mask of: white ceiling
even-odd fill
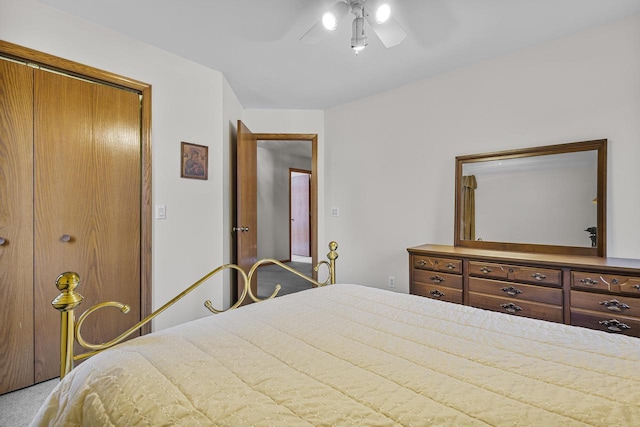
[[[387,50],[368,28],[369,46],[357,57],[350,48],[351,18],[346,18],[338,29],[319,44],[307,45],[300,42],[300,38],[336,0],[40,0],[45,3],[222,72],[245,108],[276,108],[323,109],[381,92],[460,67],[622,18],[640,12],[640,0],[389,0],[395,17],[409,36],[399,45]]]

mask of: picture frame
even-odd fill
[[[208,147],[206,146],[194,144],[186,142],[181,142],[181,177],[195,179],[208,180]]]

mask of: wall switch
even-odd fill
[[[337,207],[331,207],[331,216],[334,217],[339,217],[339,208]]]
[[[393,276],[389,276],[389,287],[391,288],[395,288],[395,277]]]
[[[166,205],[156,205],[156,219],[166,219]]]

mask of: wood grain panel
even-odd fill
[[[237,137],[237,208],[236,227],[240,228],[247,227],[248,231],[239,231],[235,233],[237,241],[237,264],[247,272],[257,260],[257,138],[243,122],[238,120]],[[257,296],[257,276],[253,276],[250,287],[253,293]],[[238,295],[240,295],[242,283],[238,281]],[[252,302],[247,297],[246,302]]]
[[[33,111],[32,102],[33,68],[0,59],[0,238],[5,240],[0,246],[0,288],[3,301],[0,313],[0,386],[0,394],[33,384],[34,376],[33,335],[33,203],[32,199],[33,159],[32,149]]]
[[[598,313],[590,310],[585,310],[577,308],[571,308],[571,325],[585,327],[602,331],[637,337],[640,338],[640,319],[632,317],[602,313]]]
[[[411,293],[417,295],[449,302],[460,304],[462,304],[462,290],[433,284],[414,282],[411,285]]]
[[[469,291],[505,297],[512,299],[533,301],[556,305],[563,305],[563,293],[562,289],[517,283],[513,282],[499,281],[489,279],[469,277]]]
[[[608,314],[610,316],[622,315],[636,317],[640,320],[640,299],[608,294],[586,292],[571,290],[571,306],[575,308],[579,308]]]
[[[413,274],[413,280],[418,282],[437,285],[445,287],[448,287],[462,290],[463,284],[463,277],[460,275],[439,272],[427,271],[418,269],[414,269]]]
[[[469,292],[469,305],[480,308],[507,313],[514,315],[528,317],[560,323],[563,323],[563,310],[562,306],[556,306],[528,301],[496,297],[481,293]],[[510,305],[511,307],[502,305]]]
[[[35,266],[36,382],[57,376],[59,363],[59,314],[51,309],[50,303],[57,293],[54,285],[57,275],[65,271],[77,271],[83,281],[78,291],[85,297],[84,310],[97,302],[116,300],[131,305],[131,312],[125,316],[115,309],[102,310],[83,328],[83,334],[90,342],[110,339],[140,319],[140,212],[141,184],[140,109],[139,95],[133,92],[37,70],[34,89],[35,123],[34,145],[35,153]],[[71,236],[70,241],[64,243],[63,235]]]
[[[452,259],[435,257],[421,256],[413,256],[413,266],[414,268],[438,271],[444,271],[452,273],[462,273],[462,261],[459,259]]]

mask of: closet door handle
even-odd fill
[[[6,241],[6,239],[2,237],[0,237],[0,246],[1,246],[5,245]]]
[[[60,241],[66,243],[71,241],[72,240],[72,236],[67,234],[65,234],[61,236]]]

